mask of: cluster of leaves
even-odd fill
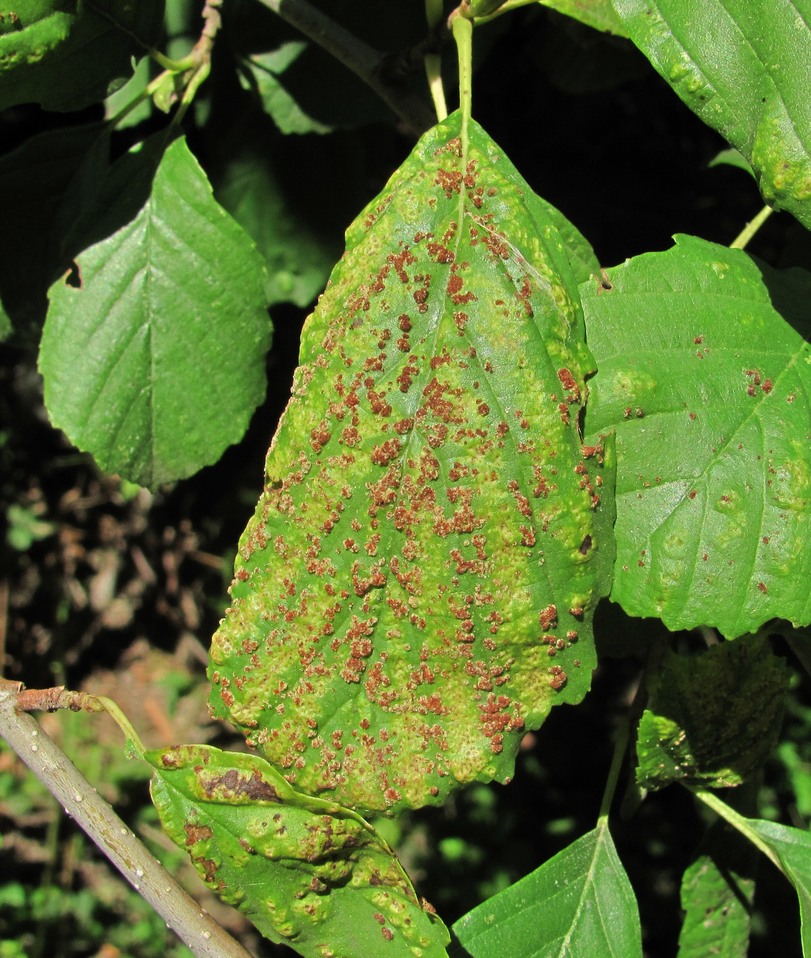
[[[607,822],[623,752],[618,749],[596,826],[521,881],[472,910],[449,929],[418,896],[387,842],[361,816],[445,803],[454,789],[476,781],[510,781],[521,742],[557,704],[584,698],[596,663],[591,619],[606,594],[630,616],[659,618],[671,631],[702,629],[727,640],[694,657],[651,643],[638,719],[636,784],[651,791],[682,782],[776,864],[798,890],[807,955],[810,843],[805,831],[741,815],[706,790],[755,781],[777,739],[790,673],[767,638],[775,619],[797,644],[811,619],[811,363],[808,270],[777,270],[744,253],[689,235],[603,271],[588,240],[532,188],[469,113],[469,29],[524,2],[463,4],[452,16],[460,56],[461,109],[428,130],[347,232],[346,249],[304,331],[292,396],[270,448],[264,492],[240,542],[230,607],[211,650],[212,710],[241,728],[260,758],[191,745],[145,753],[155,772],[153,798],[167,832],[188,851],[205,882],[248,914],[263,934],[306,955],[497,956],[592,951],[627,958],[643,953],[638,909]],[[0,330],[23,344],[35,340],[50,419],[105,469],[150,487],[192,475],[240,438],[265,388],[264,365],[271,338],[268,306],[308,303],[324,282],[334,250],[287,190],[287,175],[263,157],[282,134],[321,133],[358,122],[342,79],[313,89],[295,79],[330,62],[255,2],[205,6],[204,27],[191,53],[173,60],[153,49],[190,25],[156,1],[130,10],[98,0],[66,11],[58,3],[2,19],[0,108],[33,101],[48,109],[79,110],[105,100],[106,117],[29,138],[0,160],[0,177],[15,227],[0,237]],[[811,227],[811,9],[799,1],[756,12],[744,1],[705,4],[700,15],[674,0],[548,1],[546,5],[634,43],[679,97],[737,150],[767,202]],[[716,828],[683,880],[681,954],[744,954],[750,934],[751,868],[727,833]],[[346,20],[364,39],[341,50],[382,72],[367,41],[396,46],[368,10],[357,23]],[[145,58],[124,105],[107,94],[148,51],[163,69],[153,77]],[[206,136],[209,118],[247,103],[223,145]],[[411,104],[409,75],[386,83],[388,99]],[[405,11],[397,33],[419,44],[424,30]],[[320,184],[304,176],[298,189],[318,212]],[[366,91],[359,100],[368,118],[379,114]],[[422,125],[420,110],[403,109],[407,123]],[[428,3],[429,18],[440,23],[443,5]],[[195,94],[206,79],[213,89],[207,102]]]

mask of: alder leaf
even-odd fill
[[[147,752],[144,756],[156,771],[150,790],[166,833],[189,854],[199,874],[223,901],[240,908],[267,939],[288,945],[303,956],[353,958],[445,958],[449,934],[442,921],[417,899],[413,886],[389,846],[359,815],[334,803],[297,793],[272,766],[258,756],[225,752],[209,746],[187,745]]]
[[[811,622],[811,442],[811,347],[806,338],[810,328],[811,274],[801,269],[774,271],[743,253],[687,236],[676,236],[676,245],[666,252],[643,254],[607,272],[613,287],[609,292],[590,283],[581,286],[590,344],[600,369],[591,382],[586,434],[615,430],[617,439],[617,569],[611,595],[629,615],[661,617],[671,631],[711,625],[730,638],[754,631],[775,616],[803,625]]]
[[[240,438],[265,390],[264,359],[272,333],[264,302],[264,263],[246,234],[214,200],[208,180],[182,138],[169,146],[158,167],[146,202],[130,222],[77,256],[75,273],[53,284],[38,358],[50,418],[80,449],[90,452],[102,468],[147,487],[182,478],[217,460],[226,447]],[[132,182],[128,187],[140,193],[144,183]]]
[[[511,778],[517,747],[526,730],[540,726],[554,703],[579,701],[588,689],[594,661],[591,618],[613,562],[611,482],[603,482],[601,462],[613,453],[610,446],[580,447],[578,420],[591,362],[566,249],[545,206],[476,123],[465,141],[458,113],[426,134],[386,187],[347,230],[347,250],[304,331],[292,396],[268,452],[266,488],[239,545],[230,607],[211,648],[212,709],[248,731],[248,737],[302,792],[325,793],[351,808],[380,810],[441,803],[460,782]]]
[[[642,958],[640,919],[634,893],[606,825],[602,823],[554,856],[529,875],[472,910],[453,925],[452,930],[462,950],[452,946],[451,955],[461,958],[553,958],[588,955],[602,958]]]

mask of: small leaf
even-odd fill
[[[271,335],[263,297],[264,267],[252,243],[213,198],[207,179],[182,139],[168,147],[153,182],[148,201],[131,222],[77,257],[74,274],[50,288],[51,303],[41,343],[39,365],[44,378],[46,404],[52,419],[79,448],[91,452],[103,468],[138,483],[151,486],[187,476],[217,459],[227,445],[239,439],[264,391],[264,357]]]
[[[755,883],[752,877],[757,856],[756,850],[739,835],[723,823],[716,823],[710,830],[700,854],[684,873],[681,888],[681,903],[684,915],[679,941],[678,958],[745,958],[749,951],[750,919],[753,906]]]
[[[452,926],[453,935],[465,951],[451,948],[451,954],[476,958],[552,958],[587,955],[603,958],[641,958],[642,950],[639,914],[631,885],[617,854],[608,827],[601,825],[576,841],[514,885],[475,908]]]
[[[132,58],[140,55],[153,44],[162,25],[164,5],[163,0],[141,0],[137,3],[123,4],[114,0],[97,0],[93,3],[66,4],[57,0],[16,4],[15,12],[4,15],[3,25],[10,21],[14,28],[0,34],[0,111],[16,104],[35,102],[50,110],[77,110],[103,99],[121,82],[132,74]]]
[[[808,342],[811,275],[800,269],[779,272],[757,263],[743,252],[679,235],[672,250],[638,256],[608,272],[613,288],[608,292],[592,282],[581,286],[590,346],[597,360],[598,373],[591,381],[586,431],[595,437],[613,429],[617,438],[617,569],[611,596],[632,616],[660,616],[671,631],[713,625],[729,638],[753,631],[775,616],[806,625],[811,619],[811,456],[807,425],[811,416],[811,347]]]
[[[525,729],[539,727],[554,703],[579,701],[589,687],[594,658],[590,620],[613,560],[610,480],[603,485],[600,462],[613,451],[597,443],[581,449],[578,418],[591,358],[585,347],[568,255],[551,215],[480,127],[471,124],[469,145],[463,144],[458,113],[431,131],[347,232],[347,250],[304,330],[293,394],[268,452],[266,489],[240,542],[230,608],[211,646],[212,708],[246,730],[250,740],[302,790],[329,793],[352,808],[390,810],[442,801],[455,786],[475,780],[509,780]]]
[[[771,752],[779,733],[790,672],[783,659],[773,654],[767,637],[758,635],[719,644],[694,657],[668,651],[655,684],[650,689],[650,703],[640,721],[637,745],[638,761],[637,780],[643,787],[657,789],[676,781],[709,787],[727,787],[739,784],[760,768]]]
[[[807,0],[752,4],[751,0],[705,0],[701,3],[685,3],[681,0],[614,0],[614,7],[631,38],[678,95],[705,122],[720,132],[753,165],[763,197],[772,206],[792,212],[805,226],[811,228],[811,113],[808,109],[808,91],[811,87],[811,11]]]
[[[223,901],[236,906],[273,942],[287,944],[302,956],[355,958],[444,958],[449,935],[442,921],[420,904],[412,885],[390,848],[360,816],[341,806],[298,793],[266,762],[257,756],[224,752],[207,746],[181,746],[146,753],[145,757],[155,770],[151,794],[166,832],[189,854],[199,874]]]
[[[754,178],[755,175],[750,164],[737,149],[730,148],[720,151],[708,164],[709,167],[727,165],[742,170]]]
[[[285,87],[283,81],[284,73],[302,54],[309,46],[305,40],[295,40],[284,43],[272,52],[254,55],[247,60],[246,65],[265,110],[274,120],[280,131],[287,134],[326,133],[335,127],[323,123],[308,114]]]

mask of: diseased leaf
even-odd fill
[[[212,708],[231,721],[302,791],[329,794],[350,807],[383,810],[440,802],[461,782],[511,778],[517,747],[526,729],[538,727],[554,703],[579,701],[587,691],[594,662],[590,621],[613,558],[611,492],[599,466],[611,448],[579,445],[578,417],[592,360],[586,349],[568,258],[553,219],[501,152],[475,123],[465,144],[456,114],[424,136],[407,161],[347,231],[347,251],[304,330],[293,394],[268,452],[266,489],[241,540],[229,609],[211,648]]]
[[[740,784],[761,767],[773,749],[779,733],[790,672],[783,659],[773,654],[767,637],[758,635],[716,645],[697,656],[687,656],[668,651],[650,691],[650,702],[640,721],[637,742],[638,767],[636,773],[638,783],[648,789],[662,788],[676,781],[707,787],[727,787]]]
[[[451,930],[463,950],[452,947],[450,954],[468,958],[561,958],[565,956],[593,955],[602,958],[642,958],[640,919],[634,894],[607,827],[602,825],[580,838],[514,885],[484,902],[454,924]]]
[[[52,419],[78,447],[92,453],[102,468],[148,487],[187,476],[217,459],[228,445],[241,437],[253,410],[264,394],[264,358],[272,332],[263,301],[264,266],[251,241],[213,198],[205,175],[181,138],[168,148],[155,175],[147,202],[130,222],[77,257],[75,274],[57,282],[50,290],[50,306],[40,347],[39,366],[43,376],[46,406]]]
[[[725,823],[717,822],[710,830],[700,854],[684,873],[681,888],[681,903],[684,915],[679,941],[678,958],[746,958],[749,951],[750,923],[755,887],[753,872],[758,855],[756,850]]]
[[[126,4],[110,0],[96,0],[92,3],[65,3],[58,0],[29,0],[16,4],[3,18],[3,28],[0,32],[0,111],[16,104],[35,102],[50,110],[77,110],[106,97],[121,82],[132,74],[132,58],[143,54],[154,42],[162,24],[164,5],[163,0],[141,0],[137,3]]]
[[[608,292],[592,282],[581,286],[590,346],[597,360],[598,374],[591,380],[586,432],[594,437],[613,429],[617,438],[617,569],[611,596],[630,616],[660,616],[671,631],[713,625],[729,638],[750,632],[776,616],[804,625],[811,621],[811,403],[811,347],[808,342],[811,275],[799,268],[778,273],[743,253],[687,236],[678,236],[672,250],[635,257],[608,272],[613,288]]]
[[[145,757],[155,770],[151,793],[165,831],[189,854],[199,874],[222,900],[239,908],[269,940],[289,945],[302,956],[355,958],[444,958],[449,935],[441,920],[419,902],[412,885],[391,849],[359,815],[341,806],[296,792],[273,767],[258,756],[224,752],[208,746],[181,746],[146,753]]]
[[[752,164],[764,199],[771,205],[791,212],[807,227],[811,228],[811,112],[808,108],[808,91],[811,87],[811,3],[807,0],[754,3],[750,0],[613,0],[614,7],[631,38],[670,86],[702,120],[720,132]]]

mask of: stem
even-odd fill
[[[464,155],[467,153],[468,133],[468,126],[471,115],[472,105],[472,43],[473,23],[461,11],[461,7],[452,13],[449,21],[457,48],[459,71],[459,87],[460,109],[462,117],[462,126],[461,131]]]
[[[729,249],[744,249],[772,213],[773,209],[769,206],[765,206],[754,219],[750,221],[730,245]]]
[[[631,719],[627,714],[623,719],[617,731],[612,760],[609,770],[598,816],[597,827],[606,825],[618,782],[629,739]]]
[[[714,794],[704,789],[690,788],[692,793],[742,834],[776,865],[775,866],[785,875],[786,873],[781,861],[774,851],[749,825],[748,820],[733,809]],[[790,876],[785,876],[791,880]]]
[[[448,113],[441,73],[441,54],[429,51],[424,55],[424,65],[430,91],[438,121],[441,122],[447,117]],[[434,32],[440,25],[443,13],[443,0],[425,0],[426,16],[428,23],[429,31]]]
[[[524,6],[531,4],[537,4],[540,0],[506,0],[505,3],[492,13],[484,16],[476,17],[475,20],[476,26],[490,22],[505,13],[507,13]]]
[[[206,913],[200,907],[150,853],[87,781],[60,748],[44,732],[31,715],[16,709],[19,684],[0,679],[0,734],[49,791],[133,886],[198,958],[251,958],[250,954]]]
[[[379,97],[415,132],[421,132],[435,124],[433,114],[423,99],[406,90],[383,81],[380,73],[385,57],[377,50],[358,38],[305,0],[258,0],[263,5],[277,14],[341,62],[376,92]]]

